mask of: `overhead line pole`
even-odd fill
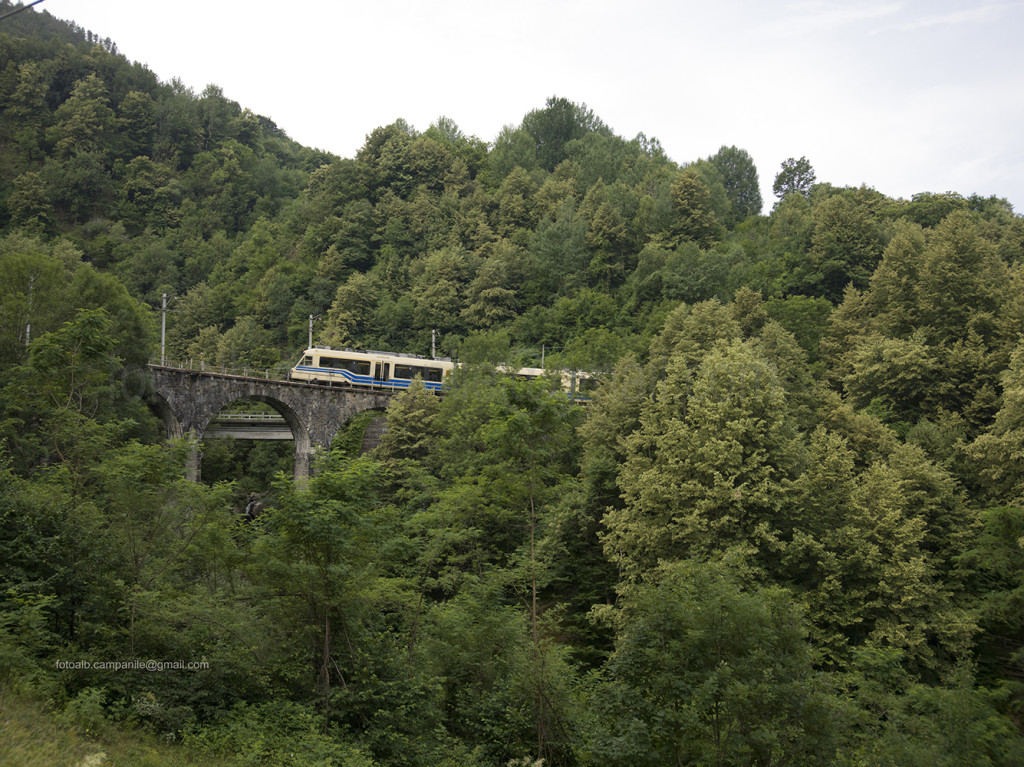
[[[166,317],[167,309],[169,302],[166,292],[162,294],[161,319],[161,366],[165,365],[165,350],[166,328]],[[170,299],[173,300],[174,296]]]
[[[34,277],[34,273],[30,274],[28,293],[28,299],[25,334],[25,345],[28,346],[31,340],[31,328],[32,306]]]
[[[308,339],[308,343],[307,348],[313,348],[313,324],[315,319],[319,319],[322,315],[315,316],[311,314],[309,316]]]

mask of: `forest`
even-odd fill
[[[623,138],[583,104],[555,95],[489,140],[465,135],[449,116],[420,131],[402,120],[372,129],[351,159],[304,147],[212,85],[199,93],[127,60],[110,40],[33,9],[0,23],[0,708],[8,725],[44,716],[73,741],[58,758],[31,760],[31,736],[0,735],[0,763],[77,765],[98,750],[108,764],[214,764],[361,767],[541,767],[677,765],[1019,765],[1024,763],[1024,219],[998,196],[927,191],[906,200],[819,180],[806,156],[772,169],[775,200],[763,200],[751,155],[731,145],[708,157],[671,160],[654,137]],[[360,451],[366,417],[351,420],[305,483],[292,479],[290,444],[213,439],[203,442],[203,482],[185,479],[189,440],[169,441],[146,399],[147,363],[160,358],[161,301],[167,295],[166,359],[283,376],[305,350],[312,317],[314,344],[429,355],[432,349],[461,363],[444,397],[416,385],[392,400],[378,447]],[[596,385],[586,401],[573,401],[547,379],[518,380],[495,371],[502,364],[588,371]],[[128,756],[117,748],[126,736],[148,745]],[[257,496],[264,512],[252,521],[241,512]]]

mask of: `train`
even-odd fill
[[[415,355],[378,351],[360,351],[348,349],[334,349],[328,346],[313,346],[304,351],[301,358],[289,372],[288,380],[359,388],[401,390],[407,389],[418,376],[429,391],[441,392],[458,364],[447,358],[431,358]],[[496,372],[525,379],[557,376],[562,390],[575,400],[585,400],[590,389],[596,381],[592,374],[580,371],[548,371],[542,368],[498,366]]]
[[[365,388],[407,389],[415,377],[421,378],[425,387],[433,391],[440,391],[456,365],[449,359],[437,359],[405,354],[377,351],[358,351],[346,349],[339,350],[324,346],[314,346],[304,351],[302,357],[290,371],[289,380]]]

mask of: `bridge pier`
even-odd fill
[[[195,482],[201,478],[201,442],[205,432],[220,411],[230,403],[241,400],[258,401],[269,405],[281,414],[291,432],[294,444],[294,475],[296,480],[308,479],[314,467],[314,452],[320,449],[329,450],[335,434],[353,416],[366,410],[383,410],[394,396],[394,392],[334,388],[305,382],[277,381],[260,378],[220,374],[151,365],[153,385],[150,400],[163,419],[170,438],[188,435],[194,439],[194,449],[190,454],[186,468],[186,476]]]
[[[295,449],[294,458],[294,479],[297,481],[307,479],[311,476],[312,464],[312,449],[305,449],[301,448],[297,445]]]
[[[189,450],[185,468],[185,475],[187,479],[193,482],[199,482],[201,478],[201,451],[200,442],[197,440],[192,442]]]

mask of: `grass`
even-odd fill
[[[34,700],[0,689],[0,765],[7,767],[208,767],[237,763],[197,754],[179,745],[168,743],[146,732],[107,725],[97,734],[63,723],[58,715],[48,711]]]

